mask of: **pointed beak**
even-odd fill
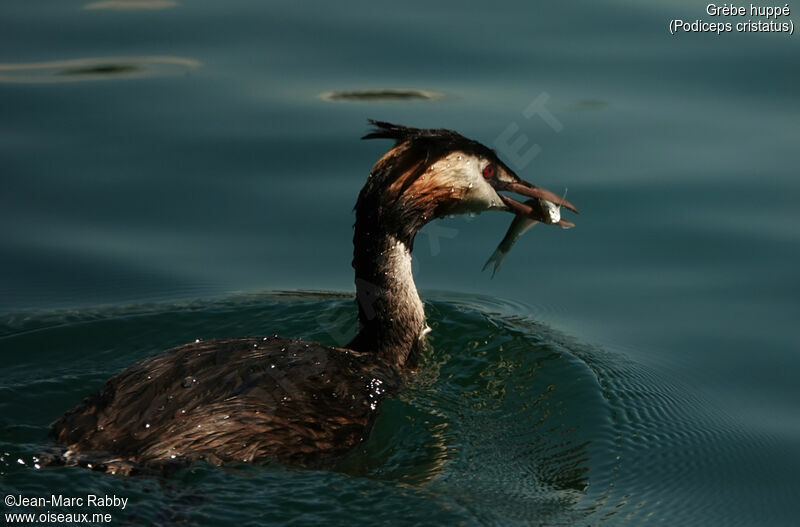
[[[562,206],[578,214],[579,212],[576,207],[566,200],[550,191],[534,185],[523,180],[519,182],[505,183],[503,188],[498,189],[512,192],[533,198],[542,198],[558,206]],[[505,198],[504,203],[507,200],[517,203],[513,199],[502,196],[500,198]]]
[[[517,178],[517,181],[508,182],[499,180],[494,181],[494,186],[497,191],[504,191],[511,192],[532,198],[523,203],[505,195],[498,194],[509,211],[543,223],[559,225],[566,228],[574,226],[574,224],[559,217],[555,219],[549,212],[550,208],[543,201],[549,202],[558,208],[563,207],[577,213],[579,212],[573,204],[552,192]]]
[[[501,198],[511,212],[519,216],[523,216],[546,224],[561,226],[563,228],[573,228],[575,224],[560,217],[557,206],[553,203],[543,198],[530,199],[522,203],[502,195],[501,194]],[[575,209],[570,207],[571,211]]]

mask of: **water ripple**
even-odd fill
[[[70,469],[32,470],[32,459],[42,450],[49,421],[116,372],[140,358],[170,346],[198,338],[279,333],[328,342],[355,325],[354,303],[350,295],[307,292],[239,295],[215,300],[12,315],[0,319],[4,358],[0,390],[0,449],[4,454],[4,483],[13,491],[66,488],[65,475],[74,473],[82,488],[136,494],[140,500],[134,512],[140,524],[173,517],[192,524],[199,518],[221,518],[234,512],[239,521],[281,523],[302,517],[317,524],[382,520],[406,523],[556,525],[639,524],[656,520],[675,524],[701,524],[710,517],[727,525],[757,524],[759,519],[749,516],[737,488],[767,505],[789,499],[790,487],[781,492],[747,487],[746,482],[765,471],[778,449],[773,438],[723,413],[692,388],[611,351],[584,344],[527,317],[524,306],[488,298],[441,294],[426,305],[433,332],[418,375],[401,396],[386,402],[371,437],[331,472],[299,471],[270,466],[225,471],[199,465],[175,477],[159,490],[137,491],[141,484]]]
[[[201,66],[200,62],[194,59],[172,56],[133,56],[131,57],[92,57],[55,61],[16,63],[0,63],[0,83],[51,83],[159,77],[185,74]]]
[[[410,100],[434,100],[444,97],[443,93],[426,90],[408,89],[375,89],[373,90],[329,91],[321,93],[318,97],[326,101],[365,102],[407,101]]]

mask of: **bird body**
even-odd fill
[[[375,164],[357,200],[353,260],[360,331],[344,349],[275,336],[198,341],[143,359],[107,381],[102,387],[53,423],[51,433],[64,450],[52,461],[127,474],[143,471],[167,471],[203,458],[212,464],[275,461],[291,465],[326,468],[367,438],[385,398],[397,394],[416,367],[428,330],[424,308],[412,278],[411,259],[415,234],[429,221],[446,215],[503,209],[539,222],[546,207],[530,207],[497,192],[511,191],[576,210],[568,201],[520,179],[489,148],[447,129],[425,130],[372,121],[375,129],[364,137],[393,139],[396,145]]]
[[[107,381],[102,388],[53,423],[57,441],[70,447],[64,460],[98,470],[128,474],[148,470],[166,471],[202,459],[214,464],[250,462],[271,459],[290,465],[321,467],[352,449],[367,435],[377,415],[377,409],[388,392],[394,393],[399,384],[392,368],[371,356],[340,348],[276,337],[242,338],[193,342],[140,361]]]

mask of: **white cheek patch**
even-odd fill
[[[473,156],[458,152],[454,152],[436,162],[428,171],[436,173],[437,185],[451,188],[451,193],[456,194],[461,197],[461,203],[452,210],[452,214],[465,213],[479,213],[485,210],[506,208],[502,201],[492,187],[481,174],[480,160]]]
[[[468,205],[472,205],[475,209],[474,212],[479,212],[490,209],[504,209],[505,205],[494,190],[482,177],[471,184],[472,186],[468,188],[465,197]]]

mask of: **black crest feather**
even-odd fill
[[[426,129],[410,127],[377,120],[369,119],[369,123],[373,128],[370,132],[363,136],[362,139],[393,139],[396,145],[407,142],[413,145],[414,149],[406,154],[412,160],[424,160],[425,164],[431,163],[450,152],[459,150],[489,159],[500,165],[510,174],[514,174],[513,170],[500,160],[495,151],[481,143],[467,138],[452,130],[442,128],[436,129]]]
[[[472,153],[501,162],[493,150],[478,142],[467,138],[452,130],[442,128],[438,129],[428,129],[416,128],[370,119],[369,124],[373,126],[372,130],[361,138],[364,139],[392,139],[398,144],[408,141],[421,145],[425,145],[427,152],[426,158],[432,161],[448,151],[461,150],[468,153]]]
[[[381,121],[369,119],[369,124],[373,126],[373,130],[360,139],[392,139],[398,142],[401,142],[410,138],[421,135],[422,129],[414,128]]]

